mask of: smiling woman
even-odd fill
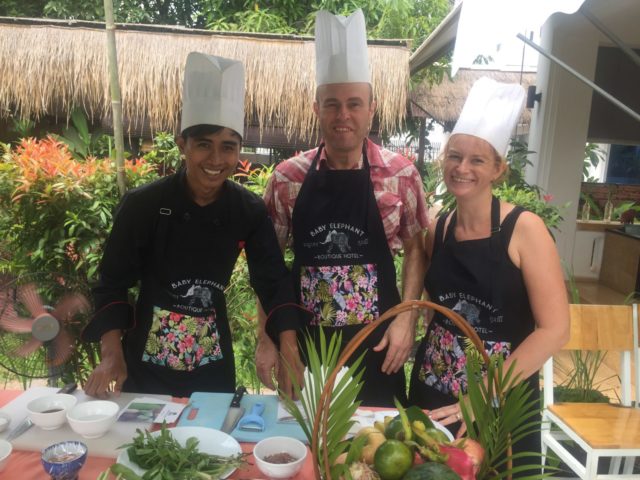
[[[424,283],[426,291],[434,301],[462,315],[483,341],[487,354],[503,357],[505,370],[513,365],[516,373],[526,379],[533,400],[539,395],[538,371],[547,359],[568,340],[569,310],[560,262],[552,237],[539,216],[494,197],[491,189],[507,168],[504,158],[512,131],[522,111],[525,91],[518,85],[501,84],[483,77],[475,83],[445,149],[444,180],[448,191],[455,197],[456,207],[453,212],[440,217],[427,239],[427,248],[431,261]],[[446,318],[436,312],[419,347],[411,379],[410,402],[431,410],[431,418],[457,431],[461,417],[460,395],[466,395],[468,383],[466,346],[469,338]],[[514,445],[514,452],[540,452],[539,432],[530,432]],[[526,454],[513,463],[526,462]],[[535,410],[530,415],[539,416]],[[464,433],[464,425],[458,433]]]
[[[459,134],[452,136],[446,147],[444,158],[444,181],[448,191],[458,198],[471,198],[485,192],[502,176],[506,169],[506,164],[491,145],[482,139],[471,135]],[[487,231],[482,233],[486,235]]]

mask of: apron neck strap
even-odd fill
[[[310,168],[313,171],[317,169],[317,165],[321,157],[322,152],[325,148],[325,142],[322,142],[319,146]],[[363,142],[362,151],[363,169],[370,170],[370,164],[368,160],[367,151],[367,138]]]
[[[493,307],[497,309],[502,309],[502,293],[500,290],[500,281],[502,268],[502,260],[501,262],[503,248],[502,241],[500,219],[500,200],[496,197],[492,195],[491,214],[491,226],[490,247],[491,265],[492,263],[491,276],[491,294]]]

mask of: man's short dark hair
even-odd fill
[[[203,124],[199,124],[187,128],[180,134],[185,142],[190,137],[202,137],[207,135],[214,134],[218,132],[227,127],[220,126],[216,125]],[[239,133],[232,129],[230,129],[238,138],[242,143],[242,137]]]

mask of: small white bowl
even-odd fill
[[[111,401],[101,400],[80,403],[67,412],[67,419],[73,431],[79,434],[85,438],[98,438],[104,435],[115,422],[119,411],[119,407],[117,403]]]
[[[253,450],[253,454],[257,465],[260,471],[266,476],[272,479],[284,479],[293,477],[300,471],[304,463],[308,450],[306,445],[297,439],[289,437],[278,436],[265,438],[256,444]],[[268,456],[285,453],[296,459],[288,463],[272,463],[264,459]]]
[[[12,452],[12,444],[8,441],[0,439],[0,472],[4,469],[7,463]]]
[[[28,416],[35,425],[45,430],[53,430],[58,428],[66,422],[66,412],[77,403],[77,399],[73,395],[65,394],[53,394],[40,397],[31,401],[27,405]]]
[[[5,413],[0,411],[0,432],[4,431],[10,425],[11,421],[11,416]]]

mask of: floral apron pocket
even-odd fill
[[[379,315],[378,298],[378,277],[375,263],[361,265],[317,266],[302,266],[300,280],[302,305],[314,313],[314,318],[310,324],[314,325],[336,327],[351,325],[367,324],[377,319]]]
[[[174,312],[154,306],[152,321],[144,351],[142,361],[181,371],[190,371],[207,364],[221,359],[222,355],[214,310],[210,315],[199,317]]]
[[[437,323],[429,330],[424,359],[419,374],[420,381],[444,394],[456,396],[461,390],[464,394],[467,390],[466,363],[465,349],[469,347],[474,348],[471,344],[470,340],[463,336],[457,336]],[[511,354],[511,343],[499,341],[483,341],[484,345],[488,355],[500,354],[505,358]]]

